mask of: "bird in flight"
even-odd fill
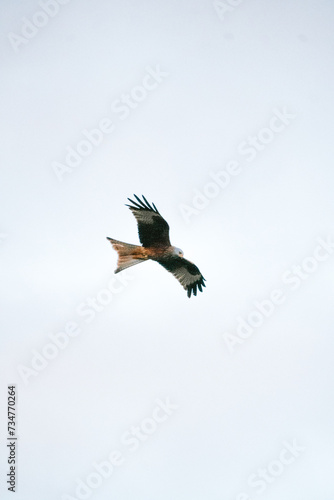
[[[142,246],[135,245],[126,243],[107,237],[111,244],[118,254],[118,258],[117,267],[114,273],[118,273],[127,268],[150,259],[157,262],[176,277],[186,291],[189,298],[192,294],[197,295],[197,288],[202,293],[202,287],[205,287],[204,278],[196,265],[189,261],[183,258],[183,250],[171,245],[169,237],[169,225],[161,215],[154,204],[150,205],[143,195],[143,202],[138,196],[134,195],[136,201],[128,199],[132,205],[127,204],[137,221],[139,238]]]

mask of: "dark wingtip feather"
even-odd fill
[[[188,285],[186,289],[187,289],[187,296],[190,298],[192,294],[195,296],[197,296],[197,291],[203,292],[202,286],[203,287],[207,286],[204,283],[203,279],[201,277],[201,279],[192,284]]]
[[[127,199],[135,206],[127,205],[125,206],[129,206],[131,208],[142,209],[142,208],[138,203],[134,201],[129,198]]]
[[[156,213],[160,215],[160,214],[154,203],[151,204],[153,205],[155,212],[156,210]]]
[[[144,202],[136,195],[134,193],[134,196],[137,201],[135,201],[129,198],[127,198],[130,202],[132,205],[125,204],[130,208],[133,208],[141,210],[146,210],[155,211],[160,215],[158,211],[153,203],[152,204],[154,208],[153,209],[151,205],[145,197],[146,196],[142,195]]]
[[[149,209],[153,211],[153,209],[149,202],[147,200],[143,194],[142,197],[146,204]]]
[[[135,197],[141,206],[142,208],[147,209],[147,208],[143,202],[138,196],[134,194]]]

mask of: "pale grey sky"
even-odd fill
[[[18,432],[16,500],[118,499],[265,500],[327,500],[333,497],[333,315],[332,310],[334,266],[333,193],[333,3],[328,1],[148,1],[30,1],[14,3],[2,0],[1,133],[2,138],[0,197],[3,209],[0,224],[2,331],[1,434],[6,439],[6,384],[15,383],[18,396],[17,417]],[[174,277],[151,261],[114,276],[117,257],[105,236],[135,244],[138,240],[135,218],[124,204],[135,192],[154,202],[171,227],[171,240],[199,267],[208,283],[203,293],[189,299]],[[8,469],[6,445],[2,441],[0,498],[12,498],[5,482]]]

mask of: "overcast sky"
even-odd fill
[[[334,4],[324,0],[223,0],[219,1],[188,0],[2,1],[1,28],[1,201],[0,238],[1,268],[1,408],[0,497],[13,498],[6,483],[9,470],[6,427],[7,384],[17,384],[16,500],[67,500],[72,499],[163,500],[328,500],[333,497],[333,347],[334,236],[333,221],[333,41]],[[105,236],[137,244],[136,221],[124,203],[135,193],[153,202],[169,223],[171,240],[203,272],[208,287],[191,300],[174,277],[152,261],[114,276],[117,257]]]

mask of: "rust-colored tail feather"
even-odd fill
[[[118,273],[127,268],[133,266],[142,262],[148,259],[144,251],[143,247],[126,243],[107,237],[111,244],[118,254],[118,258],[117,267],[114,273]]]

